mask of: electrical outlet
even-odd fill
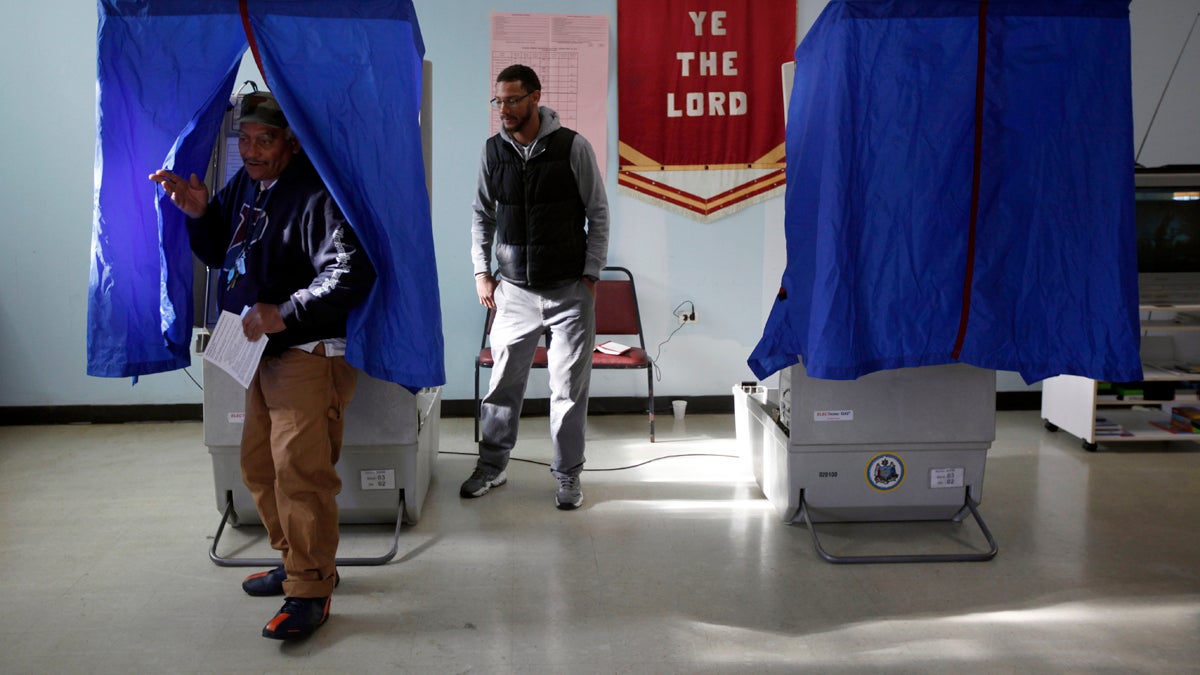
[[[680,324],[695,323],[697,320],[697,315],[694,309],[690,311],[681,311],[677,314]]]

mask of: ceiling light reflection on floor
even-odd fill
[[[1023,625],[1068,623],[1073,624],[1096,623],[1112,624],[1116,621],[1127,624],[1138,623],[1152,624],[1195,621],[1200,615],[1200,602],[1171,604],[1160,601],[1152,603],[1123,603],[1115,602],[1107,604],[1085,603],[1073,603],[1034,608],[969,614],[943,618],[943,622],[964,623],[1017,624]]]
[[[591,510],[597,512],[645,512],[649,511],[672,512],[686,512],[727,513],[731,512],[764,513],[771,511],[771,505],[763,498],[746,497],[738,498],[711,500],[683,499],[627,500],[609,500],[593,504]]]

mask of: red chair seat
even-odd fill
[[[612,369],[633,368],[637,369],[650,367],[650,360],[646,352],[639,348],[634,348],[624,354],[618,355],[613,355],[597,351],[593,351],[593,368],[604,369]]]
[[[593,368],[614,370],[629,369],[645,370],[647,382],[647,410],[651,443],[655,441],[654,410],[653,363],[646,351],[632,272],[622,267],[607,267],[602,271],[607,274],[597,281],[595,311],[597,340],[603,336],[636,336],[639,347],[634,347],[624,354],[614,355],[593,351]],[[480,441],[480,368],[493,368],[495,364],[491,348],[487,346],[492,322],[494,318],[494,309],[486,312],[480,351],[475,360],[475,440]],[[548,347],[537,346],[532,368],[548,368]],[[617,275],[623,278],[610,278]]]
[[[532,368],[548,368],[548,349],[543,346],[538,346],[535,351]],[[492,368],[495,364],[493,355],[490,347],[485,347],[480,350],[476,365],[479,367]]]

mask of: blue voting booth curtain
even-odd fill
[[[118,2],[100,2],[97,47],[97,122],[92,253],[89,295],[88,340],[88,374],[111,377],[134,376],[172,370],[190,365],[192,260],[183,215],[168,200],[159,203],[160,191],[146,176],[161,167],[203,177],[246,41],[237,14],[207,12],[204,1],[171,4]]]
[[[796,68],[788,115],[785,223],[788,259],[780,291],[749,365],[760,379],[802,358],[809,376],[850,380],[877,370],[958,362],[1020,373],[1028,383],[1062,373],[1116,381],[1141,380],[1138,330],[1128,0],[854,1],[831,1],[796,51]]]
[[[247,41],[246,23],[256,44],[268,87],[275,93],[295,133],[369,253],[380,276],[368,300],[350,314],[346,358],[367,374],[415,389],[445,383],[439,292],[419,127],[424,47],[412,2],[393,0],[365,3],[334,3],[315,0],[100,0],[98,33],[96,194],[88,330],[88,374],[120,378],[165,371],[190,365],[192,263],[183,216],[146,176],[161,166],[184,175],[204,173]]]

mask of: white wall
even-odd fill
[[[145,376],[133,387],[130,380],[86,376],[86,318],[93,186],[96,6],[93,0],[57,0],[52,3],[14,2],[0,28],[0,129],[0,199],[5,243],[0,259],[0,406],[32,406],[199,403],[201,393],[183,371]],[[701,224],[618,194],[613,160],[607,177],[613,220],[610,262],[635,270],[651,352],[677,325],[670,312],[683,299],[695,301],[700,321],[679,331],[661,352],[662,379],[655,386],[659,395],[725,395],[733,383],[753,378],[744,362],[760,336],[763,320],[782,273],[782,198],[777,198],[711,224]],[[474,297],[468,252],[471,197],[480,146],[488,132],[492,73],[487,73],[490,11],[608,14],[616,50],[616,0],[511,0],[507,5],[484,0],[415,0],[429,58],[434,64],[435,109],[433,218],[446,343],[447,399],[466,399],[472,396],[472,357],[478,343],[482,315]],[[1140,141],[1193,18],[1200,12],[1200,0],[1134,0],[1132,5],[1135,139]],[[1139,160],[1144,164],[1200,163],[1200,30],[1196,31]],[[636,377],[597,372],[592,392],[599,396],[639,396],[644,386]],[[798,0],[798,22],[801,36],[825,6],[825,0]],[[615,78],[609,83],[609,158],[616,158],[617,105]],[[1017,376],[1003,372],[998,379],[1001,390],[1025,388]],[[545,396],[543,381],[536,377],[531,396]],[[616,77],[615,50],[609,68]]]

